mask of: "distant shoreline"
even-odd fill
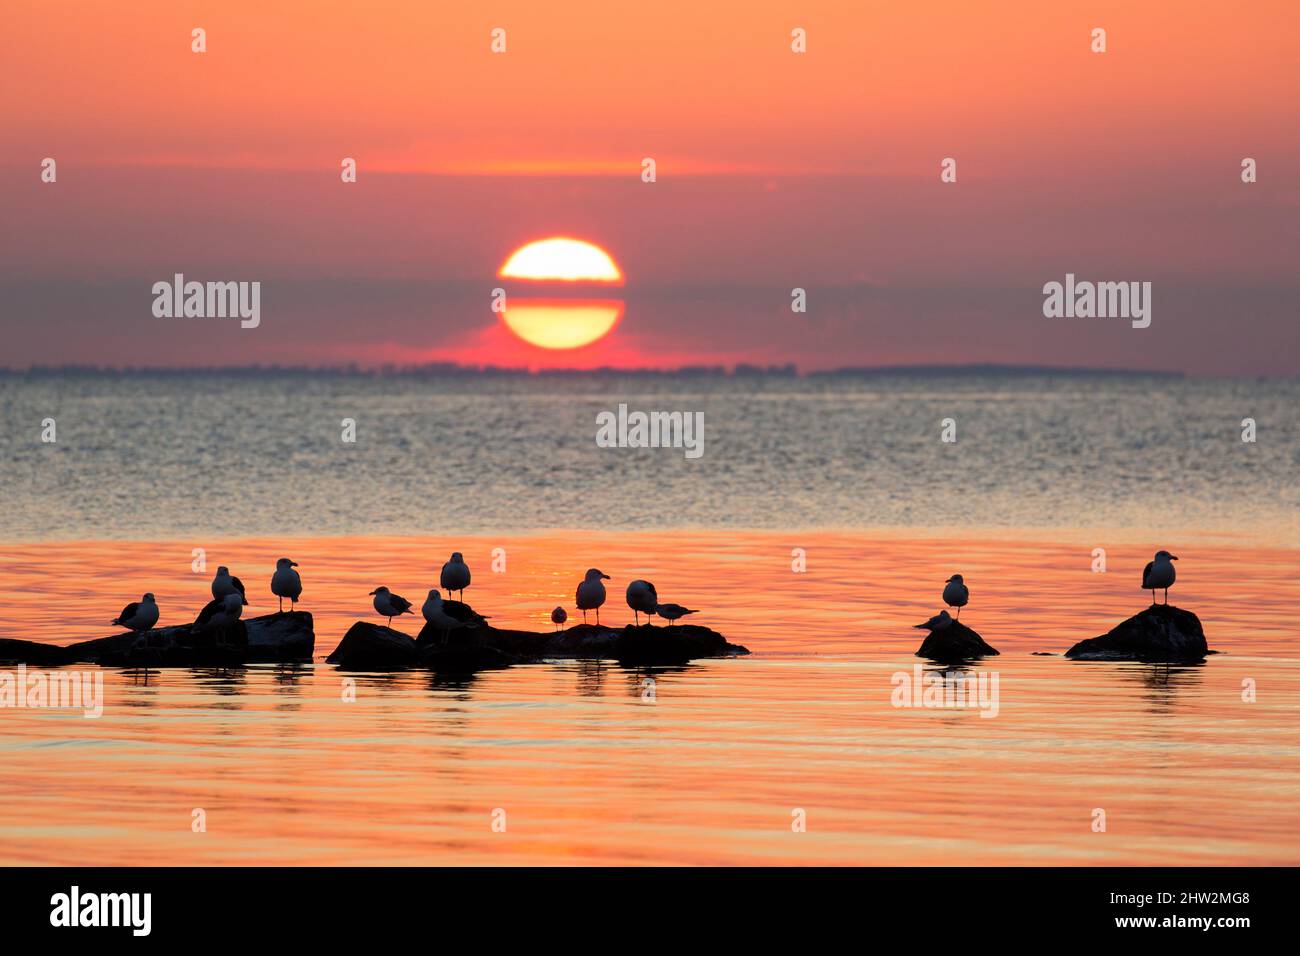
[[[518,367],[466,365],[451,363],[433,363],[416,365],[378,365],[291,366],[281,365],[116,367],[83,365],[33,366],[24,369],[0,368],[0,378],[34,378],[68,376],[126,377],[147,376],[244,376],[277,375],[385,378],[501,377],[530,378],[595,378],[613,376],[654,377],[836,379],[899,377],[1009,376],[1030,377],[1038,376],[1181,379],[1190,377],[1183,372],[1145,369],[1113,369],[1092,367],[984,364],[936,365],[856,366],[800,372],[794,364],[761,366],[741,363],[733,366],[683,366],[669,369],[602,366],[591,369],[549,369],[533,370]],[[1289,376],[1243,376],[1247,378],[1285,378]]]

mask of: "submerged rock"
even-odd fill
[[[932,630],[914,655],[945,663],[953,663],[985,656],[999,656],[999,651],[987,644],[979,634],[956,619],[945,626]]]
[[[1066,657],[1078,660],[1166,662],[1202,661],[1209,652],[1200,620],[1192,612],[1168,605],[1153,605],[1126,620],[1104,635],[1078,642],[1065,653]]]
[[[143,633],[128,632],[71,645],[65,648],[69,661],[113,666],[237,666],[245,663],[311,661],[314,648],[313,618],[309,612],[296,611],[241,620],[223,629],[215,629],[189,624],[154,629]]]

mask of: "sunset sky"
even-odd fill
[[[1219,374],[1300,373],[1300,40],[1294,0],[1162,3],[1044,0],[849,3],[751,2],[615,4],[586,0],[488,3],[140,0],[127,4],[9,0],[0,45],[0,367],[78,363],[117,365],[321,364],[443,361],[565,367],[796,362],[804,370],[847,365],[1017,363],[1166,369]],[[577,350],[551,351],[521,341],[489,308],[498,268],[519,245],[552,234],[582,237],[606,249],[626,276],[624,316],[605,338]],[[150,287],[180,271],[187,279],[261,281],[262,325],[245,331],[230,319],[156,319]],[[1082,279],[1152,282],[1153,324],[1042,317],[1042,286],[1070,272]],[[790,289],[807,288],[808,313],[790,312]],[[940,159],[957,159],[958,182],[939,182]],[[1241,183],[1242,157],[1257,159],[1259,182]],[[342,158],[357,158],[358,182],[340,182]],[[1107,29],[1108,52],[1090,52],[1092,28]],[[42,158],[57,159],[58,182],[40,182]],[[807,54],[790,52],[792,28],[807,30]],[[192,28],[207,30],[207,53],[190,52]],[[506,29],[507,53],[490,52],[492,28]],[[641,182],[642,158],[656,159],[657,182]]]

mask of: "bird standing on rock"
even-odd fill
[[[422,607],[423,616],[427,623],[441,630],[444,644],[448,641],[449,630],[467,625],[459,620],[446,613],[440,593],[437,589],[430,589],[426,601]]]
[[[583,611],[584,625],[586,621],[586,611],[595,609],[597,623],[599,627],[599,610],[606,599],[606,590],[602,582],[611,578],[598,569],[591,568],[587,571],[584,579],[576,588],[576,606]]]
[[[636,624],[639,625],[639,614],[644,612],[648,616],[653,615],[658,604],[655,586],[650,582],[638,579],[631,582],[628,586],[626,593],[626,600],[629,607],[634,610]]]
[[[680,605],[672,603],[656,605],[656,612],[673,626],[680,618],[690,614],[698,613],[698,610],[686,608]]]
[[[1157,589],[1164,589],[1164,604],[1168,603],[1167,589],[1175,583],[1176,572],[1172,562],[1179,559],[1167,551],[1161,550],[1154,555],[1154,559],[1146,565],[1143,572],[1142,588],[1152,591],[1152,606],[1156,606],[1155,593]]]
[[[151,630],[157,622],[159,617],[159,609],[156,603],[154,594],[150,592],[144,594],[140,602],[133,602],[126,605],[112,624],[126,627],[133,631],[140,632]]]
[[[556,625],[557,630],[561,629],[567,620],[567,611],[561,606],[557,606],[551,613],[550,618],[552,623]]]
[[[244,586],[238,577],[232,576],[226,566],[219,566],[212,582],[211,589],[214,600],[220,600],[229,594],[236,593],[241,597],[241,605],[247,605]]]
[[[448,592],[449,596],[453,590],[459,592],[460,599],[463,603],[463,590],[470,585],[471,579],[470,571],[460,552],[454,552],[447,563],[443,565],[440,578],[440,586]]]
[[[271,590],[279,599],[279,613],[283,612],[283,599],[287,597],[291,600],[291,610],[293,610],[302,591],[302,583],[298,572],[293,570],[298,564],[287,558],[280,558],[277,562],[276,570],[271,580]]]
[[[369,593],[374,596],[373,605],[376,611],[382,616],[388,617],[388,625],[391,629],[391,618],[410,612],[411,606],[410,602],[398,595],[391,593],[387,587],[382,586]]]
[[[962,575],[954,574],[947,581],[942,595],[944,603],[950,607],[956,607],[958,621],[960,617],[960,609],[969,602],[969,592],[963,581]]]

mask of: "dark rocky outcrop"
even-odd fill
[[[444,611],[469,625],[442,631],[426,625],[415,640],[404,634],[366,622],[354,623],[327,661],[348,670],[384,670],[418,666],[449,673],[465,672],[559,658],[612,659],[631,666],[674,665],[699,658],[749,654],[746,648],[728,643],[721,634],[696,624],[665,627],[628,625],[621,629],[582,624],[560,631],[542,633],[493,627],[462,602],[445,601]]]
[[[56,666],[72,662],[66,648],[57,645],[16,639],[0,638],[0,664],[26,664],[42,666]]]
[[[1100,661],[1187,662],[1203,660],[1209,652],[1200,620],[1191,612],[1170,605],[1153,605],[1121,623],[1105,635],[1081,641],[1068,650],[1064,656],[1077,660]]]
[[[256,663],[309,662],[314,658],[314,622],[311,614],[302,610],[251,618],[245,622],[247,637],[246,662]]]
[[[64,649],[70,662],[99,664],[105,666],[236,666],[248,663],[311,661],[314,650],[313,616],[308,612],[295,611],[241,620],[224,629],[213,629],[190,624],[159,628],[140,634],[129,632],[70,645]]]
[[[721,634],[703,626],[690,624],[661,627],[646,624],[639,626],[626,626],[617,635],[611,648],[612,654],[621,664],[632,666],[645,666],[681,664],[699,658],[716,657],[750,653],[746,648],[729,644]]]
[[[415,665],[419,655],[415,640],[408,635],[385,626],[359,620],[351,626],[339,644],[325,661],[336,665],[343,670],[394,670]]]
[[[449,639],[446,644],[439,643],[428,645],[420,650],[418,662],[421,667],[447,673],[469,673],[480,670],[506,667],[516,663],[525,663],[527,659],[495,647],[472,640],[461,640]]]
[[[944,663],[955,663],[986,656],[998,656],[1000,652],[991,646],[976,632],[957,620],[953,620],[948,625],[932,630],[914,655]]]

